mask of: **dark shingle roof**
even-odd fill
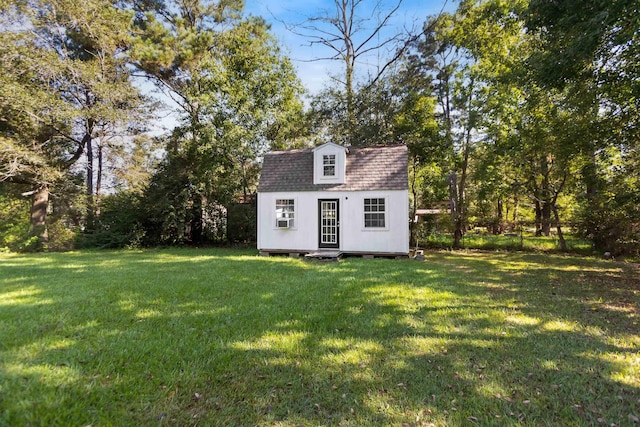
[[[346,178],[344,184],[313,184],[313,162],[314,154],[312,149],[304,149],[270,152],[265,155],[258,188],[258,192],[311,191],[356,191],[379,190],[408,190],[408,156],[406,146],[384,146],[365,148],[350,148],[346,156]]]

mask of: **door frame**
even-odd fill
[[[332,198],[330,199],[318,199],[318,248],[325,249],[340,249],[340,199]],[[336,243],[322,243],[323,227],[323,211],[322,206],[323,202],[335,202],[336,210],[335,208],[336,222],[335,226],[336,228]]]

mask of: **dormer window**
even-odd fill
[[[346,169],[346,162],[347,148],[330,142],[319,146],[313,149],[313,177],[315,185],[339,185],[345,183]]]
[[[329,155],[323,155],[323,176],[326,177],[334,177],[335,175],[336,169],[335,171],[336,163],[336,156],[333,154]]]

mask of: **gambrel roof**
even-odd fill
[[[386,146],[362,148],[349,148],[346,155],[346,169],[345,184],[320,184],[314,185],[314,156],[313,149],[300,149],[268,152],[264,157],[261,175],[258,187],[258,192],[328,191],[358,191],[381,190],[408,190],[408,156],[407,147],[402,145]]]

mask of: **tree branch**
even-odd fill
[[[400,49],[397,50],[395,55],[381,67],[374,79],[369,82],[363,90],[367,90],[377,83],[377,82],[387,69],[403,56],[410,46],[416,42],[421,37],[431,31],[437,24],[440,21],[448,0],[445,0],[441,9],[436,19],[432,20],[428,26],[423,28],[421,32],[407,38]]]

